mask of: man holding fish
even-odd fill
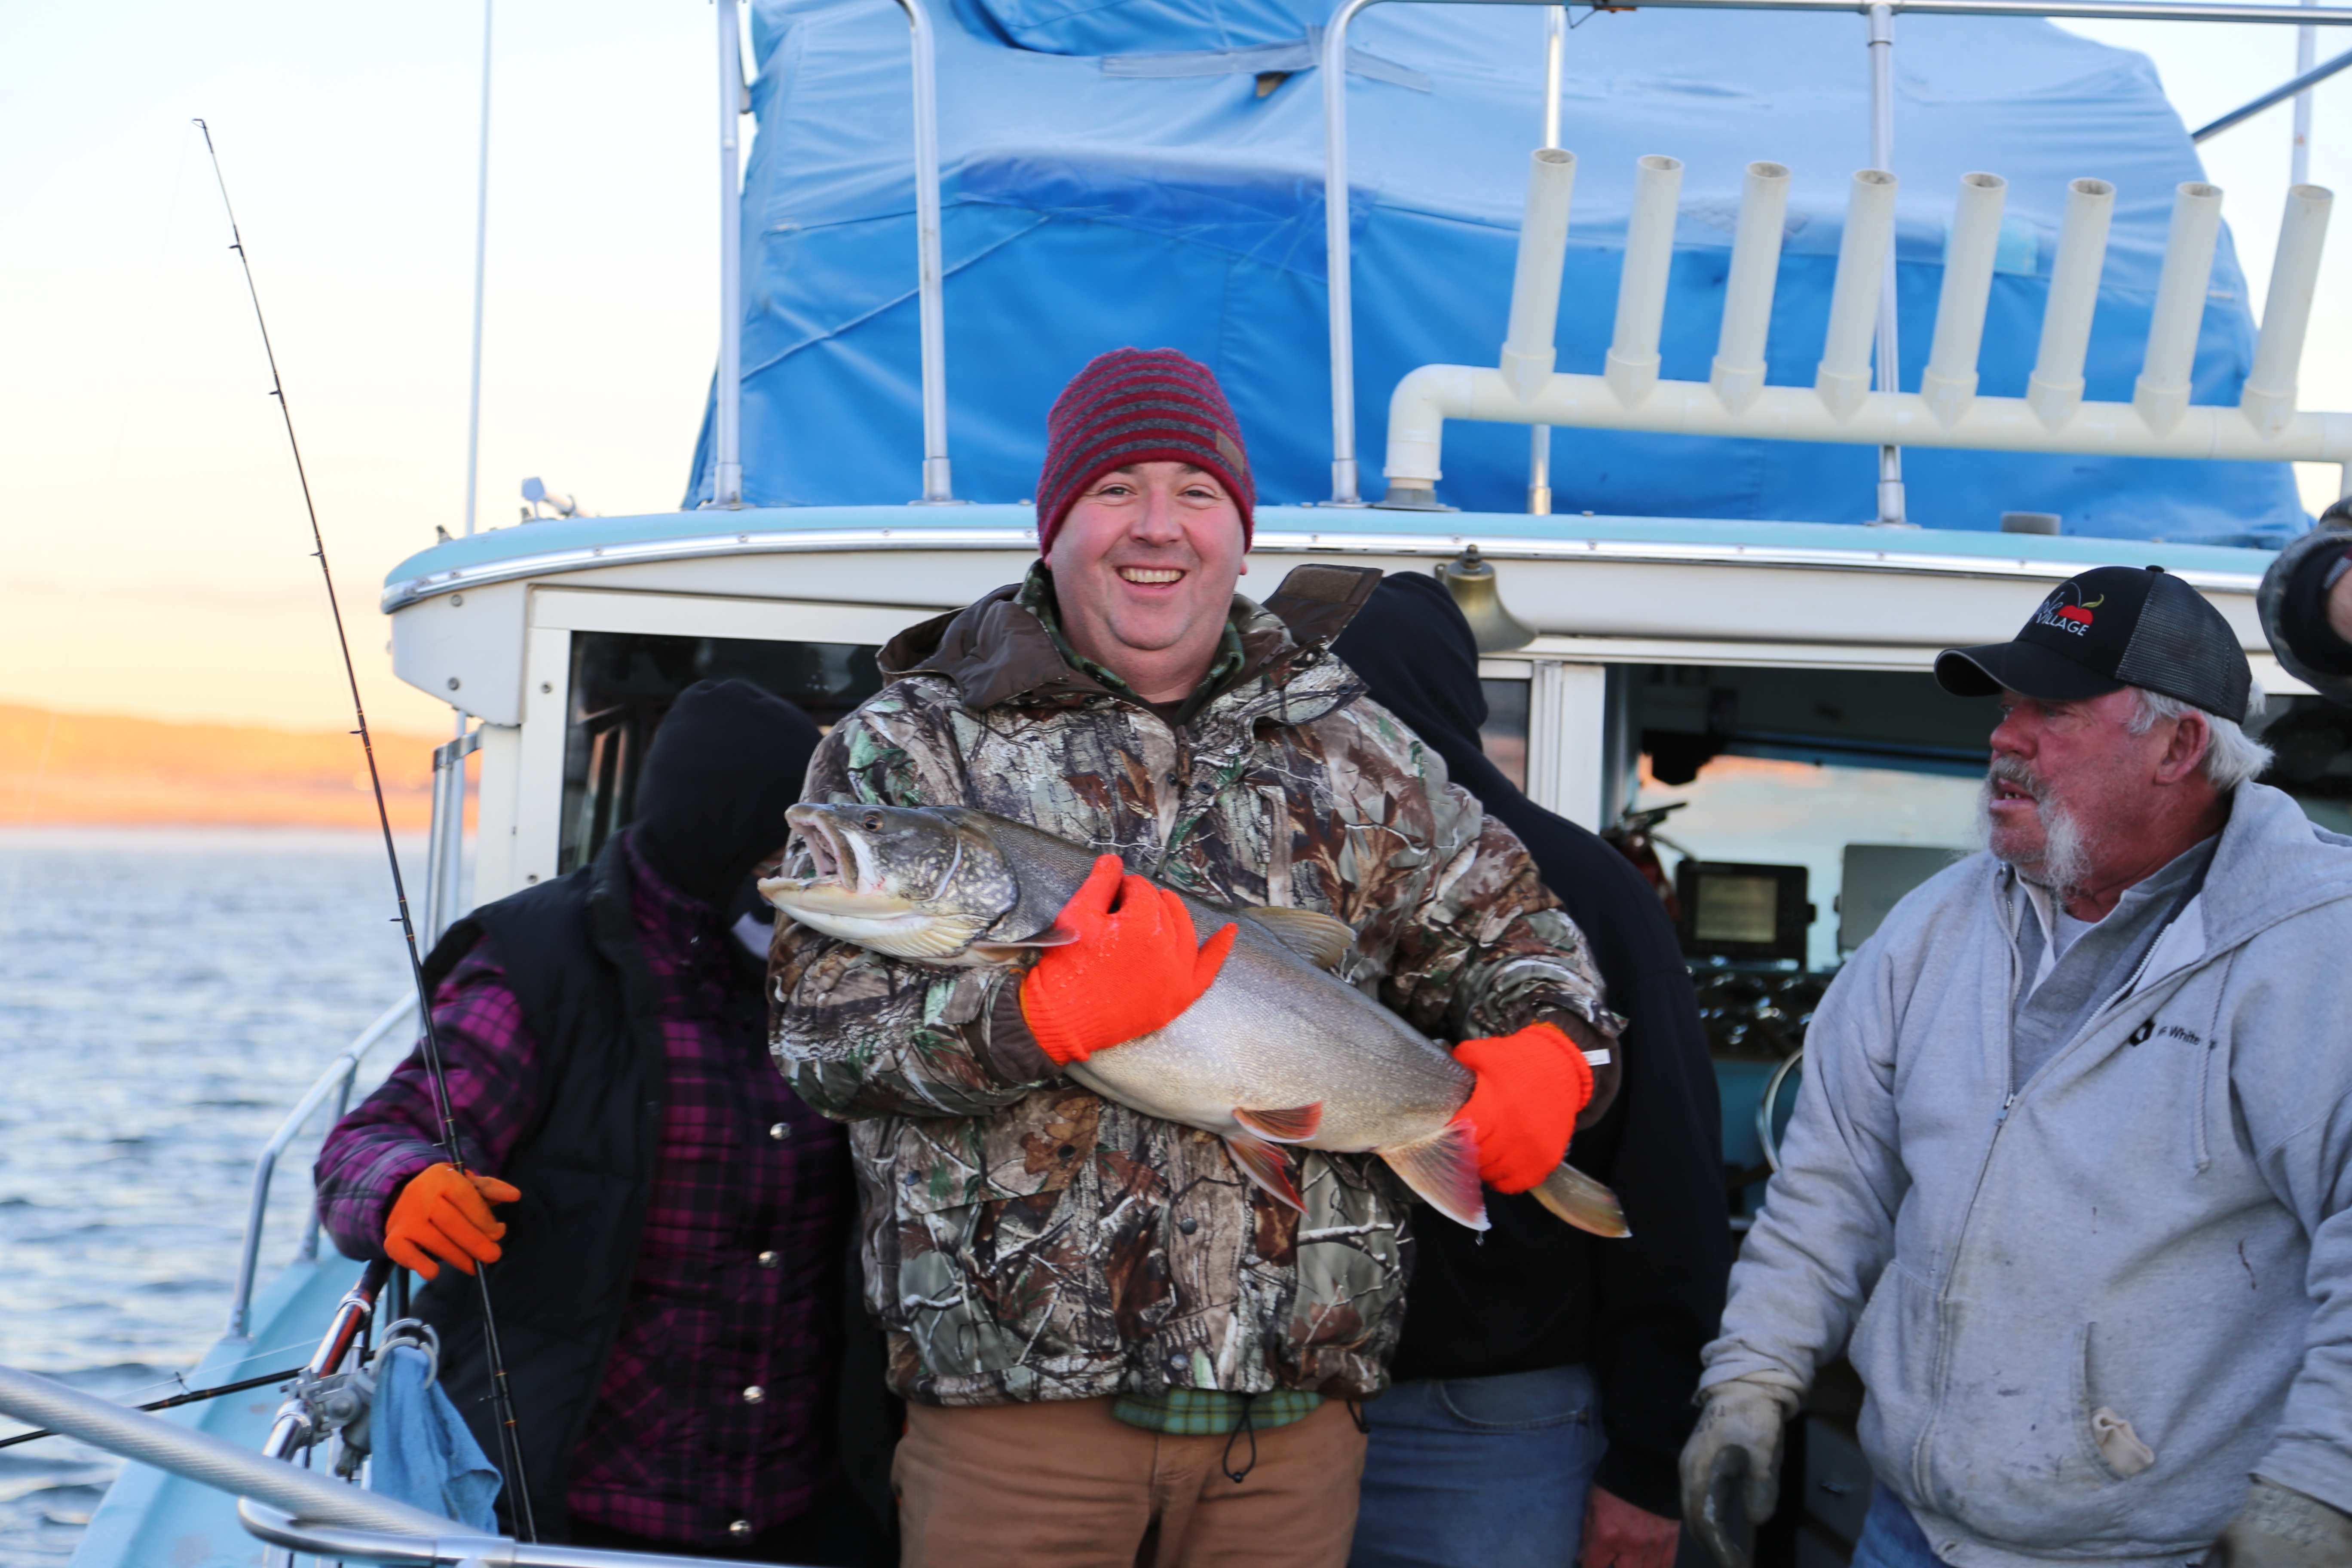
[[[761,886],[782,910],[771,982],[778,1065],[810,1104],[848,1120],[863,1192],[867,1302],[890,1329],[893,1385],[912,1402],[897,1468],[908,1564],[1344,1563],[1365,1445],[1353,1404],[1381,1391],[1400,1329],[1414,1194],[1440,1211],[1415,1223],[1485,1225],[1482,1186],[1532,1192],[1567,1222],[1622,1234],[1615,1201],[1561,1163],[1571,1131],[1606,1108],[1615,1031],[1581,935],[1543,889],[1527,855],[1327,650],[1378,574],[1348,567],[1301,567],[1263,607],[1239,596],[1255,498],[1238,427],[1211,373],[1175,352],[1121,350],[1090,363],[1055,403],[1037,500],[1042,558],[1024,583],[903,634],[880,657],[890,684],[835,730],[816,755],[782,873]]]

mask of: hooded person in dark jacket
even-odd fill
[[[524,1480],[542,1538],[584,1545],[812,1564],[860,1565],[887,1562],[887,1495],[871,1496],[887,1456],[860,1464],[850,1422],[884,1399],[874,1335],[861,1335],[843,1278],[854,1190],[842,1131],[791,1093],[768,1058],[761,963],[729,930],[753,868],[780,847],[821,732],[799,709],[745,682],[701,682],[679,695],[656,731],[635,790],[634,817],[588,866],[476,910],[442,938],[425,965],[465,1170],[446,1163],[430,1077],[419,1053],[331,1133],[316,1165],[320,1219],[347,1256],[385,1256],[426,1278],[415,1310],[441,1334],[440,1380],[495,1455],[475,1267],[484,1262],[514,1398]],[[874,1362],[839,1381],[864,1346]]]
[[[1571,1161],[1617,1191],[1632,1230],[1629,1238],[1604,1240],[1560,1225],[1528,1195],[1486,1194],[1492,1230],[1482,1237],[1455,1226],[1423,1226],[1392,1390],[1366,1408],[1372,1430],[1350,1568],[1566,1568],[1581,1555],[1584,1568],[1668,1568],[1678,1537],[1677,1455],[1692,1426],[1700,1352],[1718,1325],[1732,1249],[1721,1183],[1718,1098],[1687,970],[1660,900],[1632,864],[1599,837],[1535,805],[1483,754],[1478,731],[1486,716],[1472,630],[1446,590],[1431,576],[1391,575],[1334,646],[1379,701],[1412,728],[1460,783],[1526,844],[1545,881],[1591,942],[1612,1009],[1626,1018],[1617,1102],[1570,1145]]]

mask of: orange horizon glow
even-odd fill
[[[377,821],[360,741],[347,731],[295,731],[259,726],[190,723],[0,704],[0,828],[53,826],[152,826],[374,827]],[[430,825],[432,752],[441,739],[378,730],[372,733],[388,814],[395,831],[422,831]]]

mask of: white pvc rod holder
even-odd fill
[[[1748,164],[1726,287],[1725,310],[1709,383],[1720,401],[1735,414],[1749,405],[1765,382],[1767,345],[1790,182],[1790,169],[1780,163],[1759,161]]]
[[[2108,181],[2079,177],[2069,184],[2052,271],[2035,367],[2029,377],[2027,405],[2053,431],[2072,418],[2082,403],[2084,390],[2084,369],[2116,192]]]
[[[1557,354],[1555,337],[1576,163],[1573,153],[1546,146],[1531,153],[1526,209],[1520,233],[1507,338],[1499,360],[1504,379],[1523,397],[1531,397],[1553,371]]]
[[[2188,405],[2193,364],[2220,227],[2222,191],[2203,182],[2185,182],[2178,189],[2140,377],[2137,381],[2133,403],[2152,429],[2164,433],[2177,424]]]
[[[1832,415],[1843,418],[1857,409],[1871,390],[1871,358],[1886,258],[1893,236],[1896,178],[1890,172],[1865,169],[1853,175],[1833,284],[1828,327],[1815,389]]]
[[[1922,376],[1920,393],[1933,413],[1947,426],[1958,418],[1976,394],[1980,344],[2000,235],[2007,182],[1991,173],[1964,174],[1946,247],[1943,280],[1928,363]]]
[[[1633,199],[1627,227],[1612,342],[1605,358],[1604,378],[1628,407],[1637,405],[1657,383],[1660,364],[1658,347],[1669,279],[1683,163],[1667,155],[1651,154],[1638,158]]]
[[[2317,185],[2299,184],[2289,191],[2252,365],[2242,393],[2241,406],[2249,419],[2268,435],[2282,432],[2295,410],[2300,362],[2315,299],[2323,247],[2332,205],[2332,192]]]

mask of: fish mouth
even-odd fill
[[[761,879],[758,890],[772,903],[789,913],[823,912],[871,915],[911,910],[914,901],[885,889],[866,841],[856,833],[845,830],[830,810],[806,805],[796,805],[786,811],[787,823],[808,855],[812,875],[804,879],[780,877]]]

